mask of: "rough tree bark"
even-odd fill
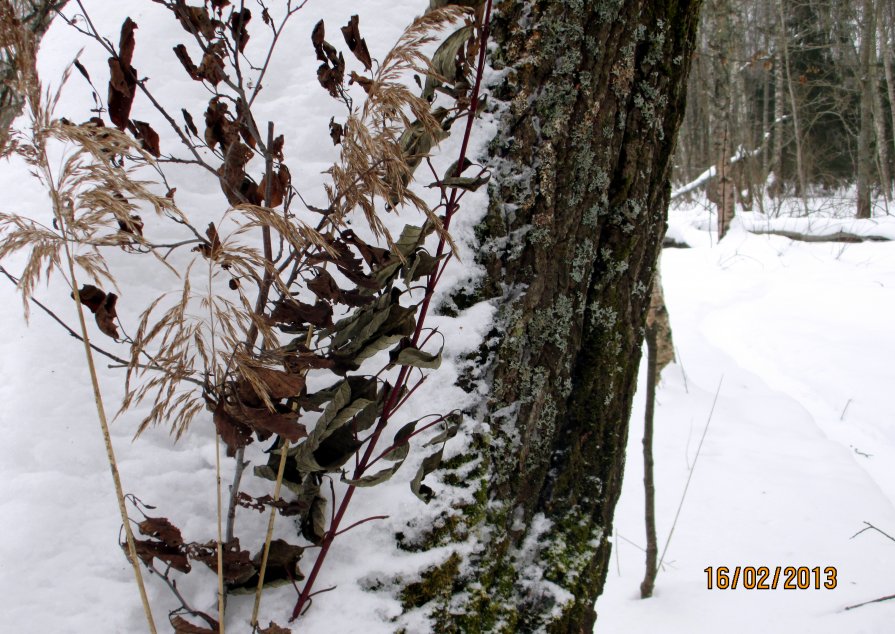
[[[875,88],[872,83],[871,60],[871,48],[875,32],[873,24],[873,0],[863,0],[862,9],[862,31],[860,47],[859,75],[860,79],[860,123],[857,152],[857,218],[870,218],[872,214],[871,203],[871,184],[873,160],[873,137],[872,92]]]
[[[493,330],[471,365],[471,375],[484,377],[481,405],[475,415],[483,424],[468,455],[448,461],[453,469],[466,461],[461,480],[475,495],[465,497],[418,542],[405,545],[413,550],[441,546],[453,553],[401,592],[405,609],[422,608],[433,620],[433,632],[592,632],[596,617],[594,603],[603,588],[609,557],[613,515],[623,476],[628,426],[653,275],[664,232],[669,195],[670,160],[680,120],[701,0],[504,0],[496,4],[491,62],[499,74],[488,101],[499,114],[499,130],[486,159],[493,173],[488,214],[478,229],[480,261],[486,271],[473,293],[454,298],[458,308],[489,300],[498,307]]]
[[[774,38],[776,42],[776,51],[774,57],[774,102],[773,143],[773,171],[774,175],[769,194],[773,197],[782,198],[785,194],[784,159],[784,105],[786,101],[785,92],[785,78],[786,60],[784,56],[784,52],[786,45],[785,30],[774,26]],[[769,16],[774,17],[773,0],[769,0]],[[771,24],[776,25],[779,20],[779,13]]]
[[[714,185],[717,210],[717,228],[719,241],[727,233],[735,213],[736,195],[731,166],[732,142],[731,136],[732,104],[731,98],[732,78],[731,64],[730,60],[732,47],[731,7],[727,0],[708,0],[705,6],[710,16],[709,51],[711,55],[712,76],[711,101],[712,105],[710,133],[717,172]]]
[[[808,216],[809,212],[807,200],[808,192],[807,176],[804,165],[804,159],[799,111],[799,106],[795,91],[790,64],[789,45],[787,38],[786,13],[786,7],[785,0],[780,0],[778,7],[779,11],[778,36],[782,54],[783,65],[793,124],[796,153],[796,168],[798,179],[798,193],[802,202],[804,215]]]
[[[895,102],[895,72],[893,72],[893,59],[890,35],[892,27],[891,22],[895,17],[892,13],[892,1],[884,2],[880,0],[880,6],[883,7],[883,13],[878,21],[878,36],[880,48],[882,52],[886,87],[891,116],[893,149],[895,151],[895,107],[891,107]]]
[[[870,47],[869,55],[870,59],[870,82],[872,86],[872,112],[875,129],[877,157],[877,165],[881,190],[884,197],[887,202],[891,199],[892,189],[892,181],[889,166],[889,157],[886,127],[886,117],[880,87],[880,80],[878,67],[880,63],[880,56],[877,52],[877,41],[879,34],[878,24],[883,18],[883,5],[882,1],[877,1],[874,11],[873,24],[873,41]]]

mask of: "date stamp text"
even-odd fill
[[[740,588],[750,590],[775,590],[779,588],[786,590],[835,589],[837,585],[837,567],[780,566],[772,567],[735,566],[731,568],[724,566],[715,567],[709,566],[703,570],[707,576],[707,590],[734,590]]]

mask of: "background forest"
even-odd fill
[[[721,167],[720,180],[730,180],[728,196],[743,209],[777,215],[787,202],[799,204],[807,214],[809,197],[853,198],[857,217],[889,213],[895,153],[893,51],[895,4],[889,0],[754,0],[706,0],[702,9],[698,46],[688,84],[688,105],[678,144],[674,181],[682,185],[693,181],[713,165]],[[725,202],[722,182],[708,189],[709,200],[731,206],[732,200]]]

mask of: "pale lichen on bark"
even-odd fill
[[[494,328],[475,361],[485,365],[467,385],[485,395],[473,417],[482,422],[482,432],[468,453],[480,461],[469,485],[479,493],[448,531],[431,531],[415,548],[463,542],[466,555],[459,563],[452,555],[407,587],[404,608],[427,611],[437,632],[581,632],[593,629],[593,603],[605,579],[612,514],[620,488],[629,416],[652,277],[664,230],[670,156],[682,112],[686,73],[690,56],[699,0],[609,0],[599,1],[504,0],[495,4],[493,66],[500,70],[500,81],[490,87],[489,101],[500,113],[501,126],[484,159],[493,173],[488,214],[477,229],[479,262],[486,272],[473,289],[453,297],[458,310],[483,300],[497,306]]]

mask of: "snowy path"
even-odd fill
[[[713,249],[667,250],[663,259],[663,274],[675,340],[687,378],[677,363],[664,371],[656,417],[657,516],[660,550],[664,545],[718,385],[723,378],[718,403],[666,559],[669,566],[659,574],[655,598],[639,601],[639,584],[643,574],[643,553],[629,542],[643,546],[642,433],[643,397],[640,391],[632,421],[626,481],[617,514],[618,549],[604,595],[598,603],[598,632],[745,632],[880,633],[893,631],[895,601],[844,612],[844,606],[895,593],[895,544],[870,531],[850,541],[866,520],[889,532],[895,531],[895,420],[890,402],[892,371],[888,368],[895,340],[889,321],[895,297],[895,248],[866,244],[848,246],[792,244],[790,240],[737,234]],[[706,590],[706,566],[837,566],[838,584],[836,590]]]

